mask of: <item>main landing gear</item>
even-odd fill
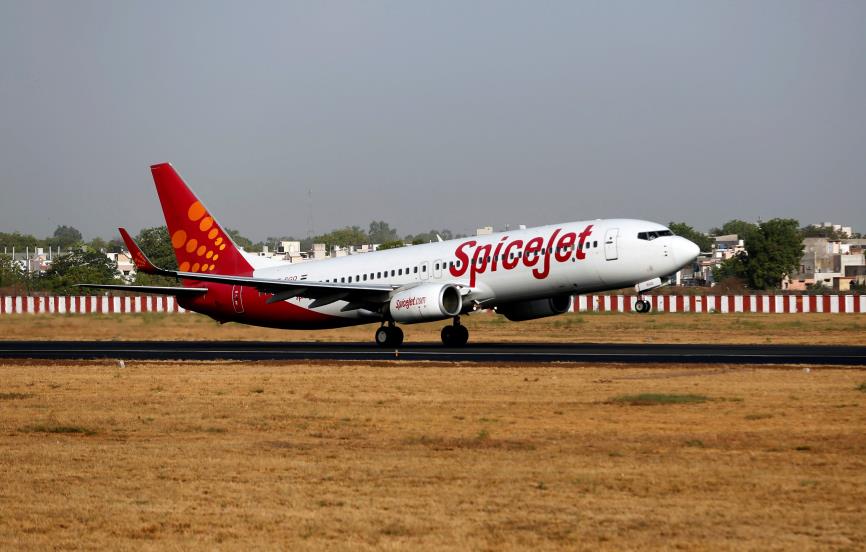
[[[382,347],[398,347],[402,344],[404,336],[403,331],[392,322],[389,322],[387,326],[383,325],[376,330],[375,337],[376,344]]]
[[[645,313],[649,312],[651,307],[649,301],[643,300],[636,300],[634,307],[634,311],[638,313]]]
[[[467,343],[469,335],[468,329],[464,326],[460,324],[459,316],[455,316],[453,325],[443,327],[441,331],[441,339],[444,346],[451,347],[462,347]]]

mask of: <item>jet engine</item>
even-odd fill
[[[496,311],[512,321],[522,321],[540,318],[562,314],[568,311],[572,303],[572,295],[560,295],[552,297],[541,299],[502,304],[497,307]]]
[[[460,314],[463,305],[461,293],[457,287],[451,284],[444,284],[426,283],[396,293],[391,299],[388,307],[391,316],[394,321],[402,323],[415,323],[439,320],[456,316]]]

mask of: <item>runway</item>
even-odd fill
[[[436,344],[404,344],[399,350],[382,349],[371,343],[232,342],[224,341],[142,341],[136,342],[114,341],[0,341],[0,358],[65,360],[88,359],[163,360],[197,360],[276,361],[287,360],[372,361],[396,360],[405,361],[488,362],[536,363],[565,362],[597,363],[604,362],[640,364],[652,363],[747,364],[825,364],[855,366],[866,366],[866,347],[856,346],[674,344],[616,344],[484,343],[470,344],[460,349],[449,349]]]

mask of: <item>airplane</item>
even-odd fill
[[[487,308],[515,322],[562,314],[570,310],[574,295],[635,286],[638,292],[634,310],[647,313],[651,304],[641,294],[667,283],[670,275],[692,262],[700,252],[697,245],[658,223],[631,219],[603,219],[562,223],[300,263],[278,262],[251,254],[238,247],[224,229],[168,162],[150,166],[178,265],[177,271],[154,266],[124,228],[118,229],[139,271],[176,278],[183,287],[80,284],[84,287],[176,296],[179,306],[217,320],[284,329],[324,329],[378,322],[373,339],[381,347],[399,347],[404,334],[398,325],[451,319],[451,323],[441,329],[441,341],[450,348],[466,345],[469,333],[459,317]]]

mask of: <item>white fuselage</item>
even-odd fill
[[[455,284],[463,290],[464,302],[487,308],[498,305],[561,295],[569,295],[622,288],[671,274],[694,260],[698,253],[697,245],[684,238],[672,235],[666,227],[657,223],[630,219],[600,219],[551,225],[315,261],[256,268],[253,275],[258,278],[299,281],[406,286],[425,283]],[[381,314],[362,309],[344,310],[345,301],[337,301],[312,310],[331,316],[354,319],[359,323],[381,318]],[[312,300],[296,297],[287,300],[303,308],[308,308]]]

